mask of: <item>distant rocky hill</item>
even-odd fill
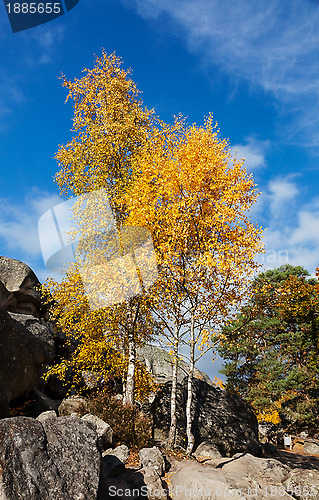
[[[137,348],[137,355],[140,360],[144,362],[148,371],[154,375],[156,383],[163,384],[171,380],[172,380],[173,366],[173,357],[167,350],[150,344]],[[189,365],[184,361],[180,361],[179,363],[177,379],[179,383],[187,376]],[[211,385],[212,383],[208,376],[204,373],[195,368],[194,377],[198,379],[202,380]]]

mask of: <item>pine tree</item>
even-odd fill
[[[252,405],[261,420],[269,420],[277,423],[281,421],[295,430],[306,427],[313,428],[318,424],[319,369],[318,365],[319,333],[318,315],[319,309],[319,298],[316,288],[316,280],[308,278],[309,274],[306,270],[299,266],[284,265],[274,270],[270,270],[260,274],[254,281],[252,298],[235,320],[224,330],[219,352],[225,360],[225,367],[222,373],[226,374],[226,388],[238,393]]]

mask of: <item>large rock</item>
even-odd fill
[[[54,340],[48,329],[32,316],[9,313],[0,306],[0,416],[8,416],[8,403],[14,399],[26,394],[34,388],[39,382],[40,377],[43,371],[43,365],[52,360],[54,355]]]
[[[171,380],[172,380],[173,368],[173,356],[166,350],[156,346],[150,345],[146,345],[137,348],[137,356],[145,365],[147,369],[154,377],[156,383],[163,384]],[[182,360],[179,364],[177,379],[180,383],[188,372],[189,365]],[[208,383],[212,383],[207,375],[195,368],[194,377],[205,381]]]
[[[37,364],[45,364],[53,360],[55,353],[55,345],[53,336],[49,329],[43,321],[43,323],[35,317],[30,315],[14,313],[8,312],[13,321],[16,328],[21,334],[21,336],[25,336],[26,334],[25,330],[27,330],[33,339],[32,346],[33,344],[32,351]]]
[[[18,499],[33,500],[84,500],[96,498],[99,484],[100,456],[96,443],[96,434],[83,422],[79,418],[66,417],[47,419],[42,422],[28,417],[14,417],[14,418],[0,420],[0,462],[1,466],[0,483],[0,500],[14,500]]]
[[[31,268],[21,261],[0,256],[0,279],[1,283],[0,288],[0,305],[9,311],[21,313],[38,315],[41,307],[40,293],[38,289],[40,282]]]
[[[203,381],[195,379],[193,385],[194,391],[192,404],[193,424],[193,432],[195,439],[195,447],[204,441],[212,443],[223,456],[231,456],[238,452],[248,452],[258,455],[262,453],[258,439],[258,425],[257,420],[250,406],[239,397],[210,385]],[[154,439],[166,444],[168,436],[170,421],[170,406],[171,382],[167,382],[157,393],[151,409],[154,423]],[[185,412],[187,395],[187,382],[186,377],[182,384],[178,384],[177,399],[177,444],[186,446],[184,440],[186,432],[186,416]]]
[[[202,457],[214,459],[218,458],[222,458],[222,457],[219,451],[216,446],[211,443],[204,441],[197,447],[195,453],[193,454],[197,457]]]
[[[164,487],[161,479],[157,472],[151,467],[145,467],[140,471],[143,475],[143,480],[147,489],[147,496],[148,500],[167,500],[167,489]],[[143,489],[142,492],[143,494]]]
[[[289,469],[278,461],[271,459],[256,458],[248,454],[246,455],[237,455],[230,460],[222,459],[216,460],[213,465],[204,465],[189,462],[185,464],[181,463],[177,466],[177,470],[171,473],[171,498],[181,500],[193,498],[200,500],[228,500],[231,498],[240,498],[244,500],[249,500],[254,497],[259,500],[274,499],[290,499],[295,498],[288,494],[285,487],[282,482],[289,472]]]
[[[288,476],[283,483],[287,491],[295,498],[299,500],[315,499],[319,498],[319,470],[309,470],[295,469],[290,472]]]
[[[319,442],[312,442],[306,441],[304,442],[303,451],[310,454],[319,455]]]

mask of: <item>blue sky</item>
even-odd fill
[[[276,267],[283,263],[302,265],[312,273],[319,264],[319,199],[318,192],[319,164],[319,2],[312,0],[270,0],[263,2],[252,0],[81,0],[77,6],[67,14],[44,25],[12,34],[4,6],[0,3],[0,155],[1,169],[0,254],[26,261],[43,281],[47,274],[42,260],[37,232],[37,221],[44,211],[59,202],[58,190],[52,179],[58,167],[53,157],[59,146],[71,137],[72,105],[65,102],[66,92],[58,78],[62,71],[69,79],[81,76],[82,68],[94,66],[94,54],[100,55],[102,46],[108,54],[115,51],[133,71],[133,79],[141,90],[144,103],[166,121],[181,112],[190,122],[200,124],[211,111],[219,124],[221,137],[227,137],[239,157],[245,157],[247,170],[252,172],[262,194],[253,210],[252,218],[267,229],[264,237],[266,253],[261,259],[266,267]]]

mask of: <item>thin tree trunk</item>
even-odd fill
[[[135,373],[136,350],[134,330],[135,326],[133,323],[131,310],[130,305],[127,301],[126,306],[127,304],[128,330],[128,365],[124,397],[124,403],[128,403],[134,406]]]
[[[134,382],[135,376],[135,356],[136,358],[135,345],[134,333],[135,332],[131,331],[128,336],[128,363],[126,380],[125,389],[124,402],[133,405],[134,403],[134,386],[135,380]]]
[[[168,442],[168,449],[173,449],[175,445],[176,433],[177,422],[176,415],[176,399],[177,385],[178,363],[178,351],[179,345],[178,332],[177,325],[175,325],[174,338],[174,348],[173,353],[174,359],[172,379],[171,402],[171,416],[169,433]]]
[[[187,393],[186,416],[186,423],[187,445],[186,454],[189,455],[191,454],[194,446],[194,436],[192,432],[192,420],[191,409],[193,392],[192,391],[192,386],[194,370],[195,348],[195,342],[194,319],[194,315],[192,311],[191,322],[191,328],[190,351],[190,361],[188,377]]]
[[[130,332],[128,336],[129,349],[128,360],[128,366],[126,382],[124,402],[129,404],[134,405],[134,397],[135,375],[135,366],[136,352],[135,345],[134,332]]]

